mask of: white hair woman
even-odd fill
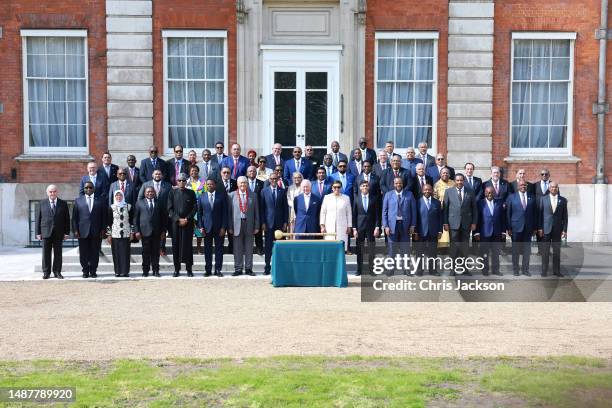
[[[325,236],[325,240],[332,240],[336,239],[344,242],[346,252],[348,249],[348,238],[352,231],[352,212],[350,198],[342,193],[342,184],[338,179],[332,183],[332,193],[325,196],[322,203],[320,213],[320,225],[322,233],[335,233],[337,237],[329,236]]]
[[[130,270],[130,241],[134,238],[132,222],[132,206],[125,201],[124,193],[120,190],[116,190],[113,194],[113,204],[109,207],[108,212],[107,240],[111,246],[114,270],[116,277],[128,277]]]

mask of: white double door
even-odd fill
[[[264,54],[264,93],[263,98],[264,110],[263,133],[270,146],[275,143],[282,143],[284,157],[292,157],[293,147],[300,146],[304,152],[305,146],[310,145],[314,148],[313,156],[319,165],[332,140],[337,139],[340,131],[339,108],[338,58],[340,53],[336,51],[327,52],[297,51],[276,51],[266,50]]]

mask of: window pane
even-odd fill
[[[48,100],[58,102],[66,100],[66,81],[62,80],[48,80]]]
[[[206,125],[215,125],[222,126],[224,123],[224,109],[223,105],[217,104],[207,104],[206,107]]]
[[[185,78],[185,58],[181,57],[167,57],[168,71],[168,78],[173,79],[181,79]]]
[[[199,38],[190,38],[186,40],[187,50],[187,56],[205,56],[205,39]]]
[[[206,79],[224,79],[223,66],[223,58],[215,57],[206,57]]]
[[[513,80],[531,80],[531,59],[521,58],[514,58],[513,75]]]
[[[534,83],[531,87],[531,103],[547,103],[549,100],[549,83]]]
[[[275,72],[275,89],[296,89],[296,72]]]
[[[432,141],[432,128],[430,127],[417,127],[414,129],[415,133],[415,141],[414,145],[418,147],[418,143],[423,142],[425,142],[429,144],[427,145],[431,145]]]
[[[534,126],[530,128],[531,132],[531,147],[537,147],[541,148],[544,147],[548,147],[548,126]]]
[[[66,54],[68,54],[82,56],[84,55],[84,42],[83,38],[79,38],[67,37],[65,38],[66,42]]]
[[[46,77],[46,57],[43,55],[27,55],[27,75],[30,77]]]
[[[378,105],[377,118],[377,125],[380,126],[382,125],[385,126],[393,125],[392,120],[393,105],[388,104],[390,105]]]
[[[179,38],[175,38],[173,39],[168,39],[168,56],[184,56],[185,54],[185,39]]]
[[[405,57],[414,58],[415,52],[415,41],[413,40],[399,40],[397,41],[398,53],[398,57]]]
[[[201,148],[205,147],[205,127],[188,127],[187,130],[188,134],[186,146],[189,148]]]
[[[394,128],[392,127],[377,127],[377,139],[379,143],[383,143],[387,141],[388,140],[393,140],[394,132]]]
[[[416,41],[416,56],[419,57],[424,57],[433,58],[434,54],[434,44],[433,40],[418,40],[420,41]]]
[[[168,102],[186,102],[185,93],[185,86],[184,82],[177,82],[173,81],[168,83]]]
[[[66,104],[63,102],[56,103],[51,101],[48,105],[48,124],[66,124]]]
[[[67,100],[75,102],[86,102],[86,80],[66,80],[67,90]]]
[[[537,58],[546,58],[550,57],[550,53],[551,41],[549,40],[533,40],[532,57]]]
[[[28,37],[26,41],[27,53],[28,55],[33,54],[46,54],[45,37]]]
[[[529,148],[529,127],[525,126],[512,126],[512,148]]]
[[[377,103],[391,103],[393,100],[393,93],[394,85],[391,83],[377,83]]]
[[[204,63],[206,59],[203,57],[187,57],[187,78],[192,79],[205,79]]]
[[[192,104],[188,106],[189,116],[189,120],[188,125],[193,126],[202,126],[206,124],[206,105],[202,104]]]
[[[205,87],[206,91],[206,102],[224,102],[224,87],[223,89],[224,82],[220,81],[213,81],[211,82],[207,82]]]
[[[414,59],[398,59],[397,74],[397,80],[414,80]]]
[[[432,103],[432,88],[433,88],[432,84],[427,84],[419,83],[415,85],[415,102],[420,103]]]
[[[568,103],[568,83],[552,83],[550,86],[550,101],[555,102]]]
[[[48,146],[48,130],[47,125],[30,125],[30,137],[29,143],[31,147],[43,147]]]
[[[29,112],[29,124],[47,124],[47,102],[30,102],[28,106]]]
[[[415,125],[426,126],[432,126],[432,108],[431,104],[418,104],[420,105],[415,105],[414,110],[415,117],[414,121]]]
[[[568,58],[555,58],[551,60],[552,62],[552,80],[569,80],[570,62]]]
[[[223,40],[221,39],[208,39],[206,42],[206,55],[209,56],[217,56],[222,57],[223,55]]]
[[[397,84],[397,88],[396,103],[413,103],[415,85],[410,83],[411,84],[403,83]]]
[[[395,55],[395,41],[393,40],[379,40],[378,43],[378,56],[381,57],[394,57]]]
[[[49,147],[64,147],[67,145],[66,132],[66,125],[48,125],[49,143]]]
[[[66,58],[66,77],[77,78],[85,78],[85,67],[83,62],[84,60],[83,56],[79,56],[67,55]]]
[[[169,126],[182,125],[182,126],[186,125],[185,105],[181,104],[168,104],[168,122]]]
[[[69,124],[80,124],[78,125],[86,124],[86,114],[85,103],[66,103],[68,115],[67,122]]]
[[[188,102],[206,102],[206,97],[205,92],[206,82],[188,82]]]
[[[28,101],[47,101],[47,85],[45,80],[28,80]]]
[[[530,94],[530,84],[526,83],[514,83],[512,86],[512,102],[526,103],[529,102]]]
[[[169,131],[170,145],[174,146],[178,144],[180,144],[184,146],[186,145],[186,128],[184,127],[169,127]]]
[[[549,148],[563,148],[567,147],[567,126],[554,126],[550,128],[550,143]]]
[[[512,104],[512,125],[521,125],[525,126],[529,125],[530,105],[528,104]]]
[[[62,78],[66,76],[65,67],[65,55],[47,55],[47,76],[50,77]]]
[[[515,40],[514,43],[514,55],[515,59],[520,58],[527,58],[531,57],[531,47],[532,41],[530,40]]]
[[[394,59],[380,59],[379,57],[378,64],[378,80],[394,80]]]
[[[417,59],[416,68],[416,80],[433,80],[433,59]]]
[[[414,105],[396,105],[396,125],[410,126],[413,125],[413,113]]]
[[[47,47],[47,54],[64,55],[65,53],[65,37],[47,37],[46,45]]]
[[[395,139],[395,148],[407,148],[413,146],[413,141],[414,129],[411,127],[397,127],[395,130],[396,134]]]
[[[554,104],[550,106],[550,124],[555,125],[567,125],[567,115],[568,105],[564,104]]]
[[[552,57],[570,57],[570,41],[568,40],[556,40],[552,41]]]
[[[549,104],[532,104],[531,107],[531,119],[530,123],[533,125],[548,125],[548,114]]]
[[[306,72],[306,89],[316,89],[327,90],[327,72]]]
[[[75,147],[86,147],[86,125],[80,125],[78,126],[68,126],[68,146]]]
[[[207,147],[212,146],[219,140],[223,140],[224,136],[224,127],[207,127],[205,128],[206,134],[206,145]]]
[[[551,75],[550,70],[550,59],[545,59],[542,58],[538,59],[533,59],[533,65],[532,80],[549,80]]]

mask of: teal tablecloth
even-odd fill
[[[344,248],[344,243],[340,241],[307,241],[294,240],[290,241],[274,241],[271,265],[272,282],[275,287],[286,286],[327,286],[346,287],[348,283],[347,278]]]

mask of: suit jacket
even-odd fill
[[[382,168],[381,164],[377,162],[378,163],[373,164],[372,171],[372,173],[376,174],[381,180],[384,172],[384,171]],[[386,166],[385,170],[391,167],[389,163],[387,163]]]
[[[351,160],[348,164],[348,172],[350,172],[355,178],[359,176],[363,171],[363,159],[361,162],[361,169],[359,169],[358,170],[357,165],[355,160]]]
[[[383,228],[389,227],[392,234],[395,234],[398,212],[398,199],[396,190],[391,190],[386,193],[383,200],[382,217],[382,221],[381,221]],[[417,221],[417,212],[415,199],[410,191],[403,190],[402,194],[402,198],[399,206],[401,215],[403,219],[403,234],[408,234],[410,227],[416,227]]]
[[[432,166],[426,167],[426,174],[430,176],[435,184],[440,178],[440,175],[439,170],[437,165]],[[449,169],[449,173],[450,179],[454,179],[455,175],[455,171],[453,167],[447,166],[445,167]]]
[[[266,167],[271,169],[273,170],[277,164],[273,154],[268,154],[270,155],[265,156],[266,160]],[[285,160],[280,155],[279,160],[279,165],[283,166],[284,169]]]
[[[380,185],[382,193],[384,194],[395,189],[394,184],[395,174],[394,176],[394,171],[390,166],[382,173]],[[404,187],[404,191],[413,192],[413,179],[408,170],[401,167],[398,171],[401,178],[402,178]]]
[[[211,161],[218,164],[221,167],[223,159],[224,159],[229,156],[225,154],[222,155],[222,159],[220,162],[217,155],[215,154],[217,153],[213,153],[211,156]]]
[[[231,156],[225,157],[220,167],[228,167],[230,170],[230,176],[232,179],[236,179],[241,176],[246,176],[247,169],[250,165],[249,159],[241,155],[238,159],[236,174],[234,176],[234,158]]]
[[[145,198],[137,200],[134,206],[134,212],[133,223],[135,233],[140,233],[143,237],[148,238],[152,236],[161,236],[161,234],[167,230],[167,219],[166,204],[162,204],[159,199],[154,199],[154,205],[153,212],[150,211],[148,205],[148,200]]]
[[[369,193],[376,196],[380,196],[380,178],[375,174],[371,172],[369,176],[369,180],[368,184],[369,186]],[[360,185],[365,179],[365,174],[363,173],[356,177],[353,184],[353,195],[361,195],[360,189]]]
[[[336,159],[336,154],[332,152],[327,153],[330,154],[332,156],[333,164],[333,165],[337,167],[338,162],[342,160],[346,161],[348,164],[348,158],[345,153],[340,152],[336,153],[338,154],[338,159]]]
[[[412,177],[415,177],[416,173],[416,165],[423,162],[422,161],[421,159],[415,157],[411,162],[407,159],[402,159],[401,163],[401,167],[405,168],[405,169],[409,170],[410,173]]]
[[[354,176],[350,173],[348,171],[344,173],[345,181],[342,186],[342,193],[349,196],[352,199],[353,192]],[[333,184],[333,181],[337,180],[341,181],[340,174],[341,173],[337,172],[333,174],[331,178]]]
[[[134,187],[129,181],[126,177],[125,183],[126,183],[125,187],[124,196],[126,202],[132,205],[134,205],[137,198],[137,191]],[[120,189],[120,180],[116,180],[109,188],[109,192],[108,197],[109,206],[112,205],[114,197],[114,192]]]
[[[119,168],[119,166],[111,163],[110,168],[110,174],[107,174],[105,169],[103,165],[98,167],[98,173],[103,175],[107,180],[107,184],[109,185],[118,180],[117,176],[117,172]]]
[[[519,233],[525,231],[531,233],[538,228],[537,207],[536,199],[533,195],[527,194],[527,205],[524,211],[523,209],[519,193],[514,193],[509,195],[506,201],[506,220],[507,226],[513,233],[515,232]]]
[[[441,233],[443,228],[443,212],[441,202],[433,197],[433,194],[430,198],[430,206],[428,210],[424,197],[420,197],[417,201],[417,232],[421,238],[428,237],[437,237],[438,233]]]
[[[304,180],[311,180],[314,170],[312,163],[308,159],[302,158],[300,164],[300,168],[296,169],[295,161],[293,158],[285,161],[283,175],[284,179],[288,181],[289,185],[293,184],[293,172],[299,171],[303,176]]]
[[[97,198],[94,193],[94,200],[91,213],[89,211],[86,197],[83,195],[75,199],[72,217],[72,226],[73,232],[78,233],[80,238],[94,238],[100,236],[105,229],[106,225],[107,211],[106,198],[104,197]]]
[[[204,228],[206,234],[218,234],[221,229],[228,229],[228,203],[227,201],[228,195],[221,191],[214,191],[214,202],[212,207],[210,206],[209,195],[207,192],[202,193],[198,200],[198,206],[197,210],[198,218],[198,228]]]
[[[413,184],[413,193],[416,199],[419,199],[422,195],[422,188],[420,183],[420,177],[415,175],[415,178]],[[430,185],[433,187],[434,182],[433,181],[431,177],[427,175],[425,175],[425,183]]]
[[[493,198],[493,203],[494,207],[493,214],[491,214],[486,197],[478,200],[477,204],[478,208],[479,220],[476,232],[482,236],[487,238],[494,237],[498,237],[507,230],[506,225],[506,218],[503,200]]]
[[[110,185],[106,176],[102,174],[98,170],[96,177],[96,181],[94,187],[95,188],[94,195],[107,200]],[[79,195],[82,196],[84,195],[84,183],[91,181],[89,174],[81,178],[79,190]]]
[[[332,164],[331,168],[329,170],[326,166],[322,164],[319,168],[323,168],[326,172],[326,176],[330,178],[333,173],[337,172],[337,167]],[[315,172],[315,180],[316,178],[316,170]]]
[[[548,185],[545,190],[546,191],[542,192],[541,180],[537,182],[533,183],[534,187],[534,193],[536,197],[538,200],[542,197],[547,195],[550,194],[548,187],[550,184],[550,180]]]
[[[275,230],[280,229],[283,225],[288,223],[289,209],[286,195],[287,193],[285,189],[276,188],[276,200],[274,199],[271,186],[267,186],[262,191],[260,197],[260,222],[266,225],[266,228]]]
[[[482,188],[482,179],[478,177],[472,176],[472,184],[471,186],[468,182],[468,177],[466,176],[465,175],[464,180],[465,180],[464,187],[473,191],[475,196],[477,200],[485,196],[484,195]]]
[[[220,180],[217,186],[217,190],[225,192],[226,195],[232,192],[237,190],[237,181],[233,179],[229,179],[229,185],[230,187],[228,192],[225,187],[224,181]]]
[[[373,149],[367,148],[366,147],[365,154],[362,150],[362,161],[369,161],[372,165],[373,166],[377,161],[376,153]],[[353,152],[359,147],[352,149],[352,153]],[[353,157],[351,157],[351,161],[355,161]]]
[[[133,169],[133,171],[134,175],[132,179],[129,166],[123,169],[126,173],[126,179],[130,181],[133,186],[135,191],[139,191],[140,187],[142,183],[140,179],[140,170],[136,165]]]
[[[248,199],[246,217],[245,231],[241,231],[241,215],[239,199],[239,190],[229,193],[229,205],[227,205],[228,211],[228,228],[233,230],[233,235],[238,236],[242,232],[248,235],[253,234],[255,229],[259,229],[261,224],[259,217],[259,205],[257,196],[249,192],[247,195]]]
[[[157,198],[165,210],[167,210],[167,206],[168,196],[170,191],[172,187],[170,183],[162,180],[160,186],[160,190],[159,194]],[[154,181],[152,180],[141,185],[138,195],[138,201],[145,197],[144,196],[145,189],[148,187],[154,187]]]
[[[563,232],[567,233],[568,219],[568,203],[566,198],[559,195],[557,195],[557,205],[554,214],[552,210],[551,195],[549,194],[541,197],[538,203],[538,218],[539,222],[538,229],[542,229],[545,234],[550,234],[554,230],[559,233]]]
[[[163,179],[169,181],[168,169],[164,160],[158,157],[156,160],[155,166],[154,167],[151,158],[146,158],[141,161],[140,168],[140,178],[142,185],[148,181],[152,180],[152,175],[154,170],[161,170]]]
[[[40,235],[44,239],[52,238],[54,236],[63,238],[63,235],[69,235],[70,231],[70,218],[68,206],[66,201],[57,198],[55,202],[55,213],[52,213],[49,199],[45,199],[41,200],[37,213],[36,224],[36,235]]]
[[[381,228],[381,219],[380,198],[378,195],[368,194],[368,207],[366,211],[364,208],[362,194],[358,192],[355,196],[352,213],[353,218],[352,222],[353,224],[353,228],[357,229],[359,236],[363,237],[365,236],[372,237],[376,227]]]
[[[199,174],[201,178],[205,179],[209,179],[211,178],[215,180],[218,185],[220,178],[220,173],[219,164],[211,159],[208,163],[208,173],[206,176],[204,173],[204,162],[202,161],[196,164],[200,170]]]
[[[311,194],[308,209],[306,209],[305,204],[304,195],[300,194],[294,198],[294,209],[296,216],[294,230],[294,232],[310,233],[319,232],[320,228],[319,221],[319,217],[322,200],[317,196]]]
[[[458,192],[456,186],[445,190],[443,206],[444,210],[444,224],[448,224],[452,230],[464,229],[469,229],[471,224],[478,224],[478,210],[474,193],[470,190],[463,188],[463,198],[460,204]]]
[[[432,155],[428,154],[427,153],[425,158],[421,157],[420,152],[418,154],[417,152],[415,157],[418,158],[424,163],[426,168],[431,166],[435,166],[436,165],[436,161],[434,157]]]
[[[176,185],[176,160],[177,159],[173,158],[166,161],[167,172],[168,176],[168,180],[172,185]],[[179,173],[184,173],[189,176],[189,172],[190,162],[186,159],[184,157],[180,166]]]
[[[324,181],[322,193],[319,192],[319,183],[318,179],[312,182],[312,194],[315,195],[320,198],[321,202],[323,201],[324,196],[331,193],[332,192],[331,185],[332,181],[331,177],[329,178],[328,178]]]
[[[259,199],[260,195],[260,194],[264,187],[264,183],[262,180],[256,179],[255,180],[255,185],[254,192]],[[250,193],[251,191],[250,178],[249,180],[247,177],[247,187],[249,190]]]
[[[498,191],[495,195],[495,198],[500,199],[505,202],[510,193],[509,189],[509,185],[507,181],[501,178],[498,183]],[[493,183],[491,179],[489,179],[482,184],[481,191],[481,196],[482,198],[487,187],[494,187]]]
[[[511,194],[519,191],[518,181],[514,179],[509,185],[509,193]],[[527,193],[531,194],[535,196],[536,192],[535,191],[536,189],[534,184],[530,182],[526,182],[527,184]]]

